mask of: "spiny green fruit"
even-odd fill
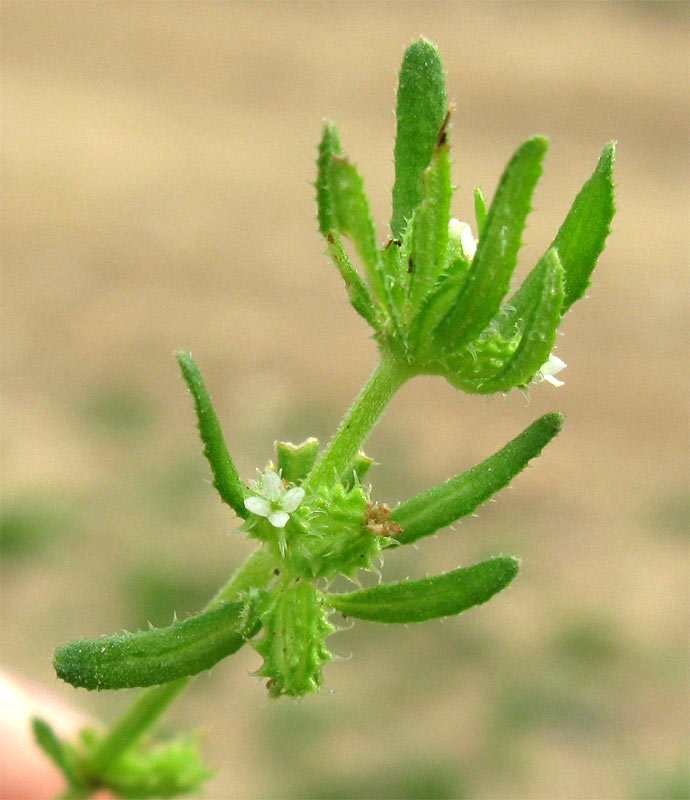
[[[265,659],[257,674],[269,679],[267,685],[271,696],[278,697],[283,695],[298,696],[317,691],[322,683],[322,665],[332,657],[325,645],[325,639],[335,629],[328,621],[328,609],[324,607],[321,594],[312,582],[287,579],[276,584],[271,591],[264,594],[264,609],[259,613],[264,632],[264,636],[253,644],[254,649]]]

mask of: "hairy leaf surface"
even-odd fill
[[[326,596],[326,602],[347,616],[383,623],[410,623],[459,614],[470,607],[487,602],[490,598],[509,584],[519,571],[519,560],[513,557],[498,556],[465,568],[461,568],[433,577],[388,584],[381,584],[372,588],[344,594],[330,594]]]
[[[498,311],[502,300],[509,288],[509,282],[517,262],[517,256],[527,215],[531,207],[531,198],[541,171],[541,164],[548,142],[542,137],[533,137],[520,146],[505,169],[489,211],[469,273],[456,303],[438,329],[439,334],[447,343],[448,352],[456,350],[476,337],[484,330]]]
[[[393,209],[391,222],[392,236],[400,241],[408,221],[423,198],[423,172],[429,165],[436,142],[447,113],[447,103],[444,70],[437,47],[428,41],[421,38],[408,47],[404,56],[399,76],[397,100],[397,129],[394,153],[395,165],[395,181],[393,189]]]
[[[167,627],[88,640],[82,639],[66,643],[56,650],[54,661],[55,670],[60,678],[76,687],[99,690],[141,687],[162,684],[206,670],[227,656],[237,651],[258,628],[256,623],[247,624],[243,617],[244,603],[233,602],[174,623]]]
[[[244,505],[244,489],[237,470],[229,454],[217,416],[199,370],[190,353],[181,349],[175,353],[184,378],[193,397],[201,439],[204,445],[204,453],[209,463],[213,476],[213,484],[222,499],[244,520],[249,514]]]
[[[583,296],[590,281],[591,274],[604,247],[606,238],[610,232],[610,225],[615,212],[612,174],[615,157],[615,143],[611,142],[604,149],[594,173],[581,189],[552,244],[557,250],[564,269],[565,291],[562,313],[566,312],[574,302]]]

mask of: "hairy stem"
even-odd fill
[[[366,439],[395,393],[411,375],[398,361],[384,354],[375,370],[346,414],[334,436],[310,473],[305,483],[305,487],[308,491],[331,479],[334,473],[338,475],[342,474],[352,462]]]

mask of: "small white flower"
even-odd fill
[[[289,519],[290,514],[296,510],[304,499],[305,491],[299,487],[294,487],[286,490],[280,477],[274,470],[269,468],[264,471],[257,482],[252,482],[252,487],[256,494],[246,499],[244,505],[250,512],[259,516],[266,517],[272,526],[278,528],[284,528]]]
[[[459,242],[463,254],[468,261],[472,261],[477,248],[477,243],[473,236],[470,225],[455,218],[449,219],[449,236]]]
[[[553,377],[560,372],[567,366],[566,363],[552,353],[551,353],[548,360],[540,369],[535,377],[539,380],[544,380],[556,387],[563,386],[565,382]]]

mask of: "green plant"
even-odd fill
[[[541,136],[527,140],[511,157],[488,209],[479,188],[474,192],[478,242],[467,224],[450,217],[452,192],[448,110],[443,69],[436,47],[422,39],[407,48],[399,77],[391,237],[381,250],[360,174],[343,152],[335,126],[327,123],[320,142],[316,185],[319,227],[356,311],[373,327],[381,361],[323,452],[314,438],[297,445],[278,441],[275,458],[247,485],[241,480],[226,447],[221,428],[199,370],[188,351],[176,355],[193,399],[204,449],[219,496],[244,521],[245,532],[259,543],[256,550],[201,613],[165,628],[66,643],[54,654],[57,674],[72,685],[92,689],[149,687],[104,736],[86,730],[77,745],[59,739],[44,720],[34,720],[36,739],[64,773],[71,797],[86,797],[103,785],[124,797],[165,797],[196,790],[208,773],[189,737],[147,749],[141,737],[192,677],[249,643],[264,658],[260,671],[273,697],[302,695],[320,688],[333,612],[384,623],[407,623],[454,615],[486,601],[510,583],[520,569],[517,558],[502,555],[437,576],[342,593],[328,591],[334,577],[374,569],[387,550],[414,542],[468,514],[516,476],[560,430],[563,418],[557,412],[544,415],[487,460],[390,510],[362,481],[372,462],[360,449],[391,398],[404,382],[419,374],[441,375],[464,392],[486,394],[527,387],[534,380],[560,384],[554,375],[565,366],[553,353],[556,331],[565,312],[584,294],[614,214],[612,179],[614,144],[607,144],[597,166],[575,200],[556,237],[521,286],[505,301],[547,143]],[[363,266],[365,278],[353,267],[342,239],[349,238]]]

